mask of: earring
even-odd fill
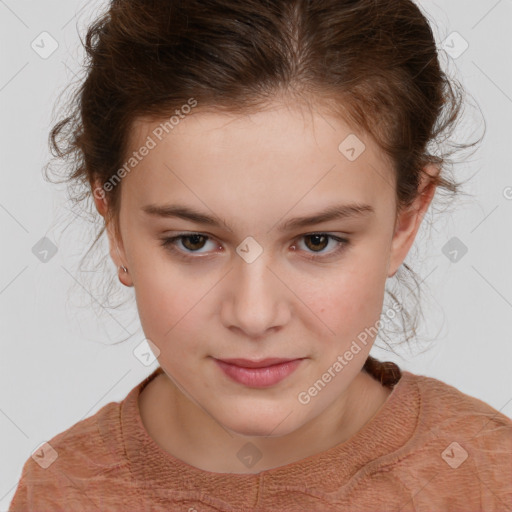
[[[123,270],[125,274],[126,273],[128,272],[127,268],[123,265],[119,266],[118,268]],[[116,244],[116,250],[119,257],[121,260],[121,257],[119,253],[119,250]]]
[[[124,281],[129,278],[127,277],[122,277],[124,276],[128,276],[128,269],[123,265],[122,265],[117,268],[119,269],[118,276],[119,281],[125,286],[130,287],[134,285],[129,283]]]

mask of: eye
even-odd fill
[[[315,233],[303,235],[298,238],[307,240],[305,252],[313,251],[306,258],[313,260],[325,259],[334,257],[341,253],[349,244],[347,239],[324,233]],[[200,251],[209,240],[209,237],[200,233],[182,233],[175,236],[162,239],[161,244],[163,247],[177,254],[185,260],[193,260],[196,256],[188,256],[191,254],[203,254],[207,255],[209,251]],[[335,247],[330,251],[323,251],[328,246],[330,241],[333,241]],[[294,244],[291,248],[295,251],[298,244]],[[177,248],[180,243],[184,249]]]
[[[324,259],[336,256],[344,250],[349,243],[350,242],[346,239],[324,233],[314,233],[301,236],[307,241],[311,241],[305,243],[306,247],[313,250],[313,256],[307,256],[307,258],[313,260]],[[328,245],[331,240],[335,242],[333,250],[324,252],[321,251]]]
[[[199,233],[191,233],[189,234],[183,233],[176,236],[168,238],[164,238],[161,245],[166,248],[175,252],[182,253],[185,258],[187,253],[188,252],[201,254],[199,249],[203,248],[209,237]],[[177,243],[181,243],[185,250],[177,249]]]

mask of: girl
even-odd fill
[[[453,87],[440,68],[433,34],[425,17],[411,0],[188,0],[113,0],[107,13],[90,26],[85,44],[89,57],[87,77],[77,93],[74,113],[54,127],[51,140],[58,156],[76,156],[69,182],[84,183],[105,223],[112,257],[124,286],[133,287],[144,336],[161,365],[120,402],[112,402],[47,442],[26,461],[10,510],[185,511],[502,511],[512,509],[512,421],[492,407],[438,380],[402,371],[395,363],[378,361],[368,355],[379,329],[404,312],[397,300],[383,310],[386,281],[401,270],[437,188],[456,192],[459,186],[444,175],[445,157],[432,155],[428,147],[452,126],[461,108]]]

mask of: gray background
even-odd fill
[[[88,21],[105,7],[103,2],[0,0],[1,70],[0,82],[1,128],[1,157],[0,222],[2,233],[0,288],[1,333],[0,382],[0,510],[7,510],[26,458],[43,442],[95,412],[108,402],[122,400],[129,390],[157,367],[156,361],[146,367],[134,353],[144,338],[133,301],[118,310],[87,307],[90,301],[101,300],[77,270],[77,263],[92,241],[91,223],[72,212],[63,187],[47,184],[40,173],[48,158],[47,140],[54,103],[78,71],[82,56],[77,29],[83,34]],[[433,22],[439,47],[463,48],[456,32],[470,45],[461,56],[446,55],[443,66],[465,86],[470,102],[479,106],[469,108],[459,134],[462,139],[479,135],[482,114],[487,124],[487,134],[478,152],[455,168],[457,180],[475,175],[465,190],[475,196],[452,205],[452,213],[442,213],[426,237],[423,228],[406,261],[419,273],[429,291],[425,296],[425,320],[420,334],[436,341],[410,350],[402,349],[398,356],[374,347],[372,354],[379,358],[395,361],[405,370],[439,379],[512,417],[512,340],[509,329],[512,316],[512,225],[512,173],[509,160],[512,112],[512,49],[511,38],[512,0],[449,0],[437,3],[424,0],[420,4]],[[467,252],[458,262],[451,261],[442,251],[454,236],[467,247]],[[46,236],[59,250],[45,262],[37,256],[37,245]],[[59,45],[56,51],[46,59],[40,53],[51,49],[49,37],[39,35],[46,30]],[[111,344],[130,335],[126,343]],[[431,210],[425,220],[437,219]],[[33,41],[40,45],[37,51],[31,47]],[[112,263],[107,271],[116,274]]]

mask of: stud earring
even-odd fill
[[[128,272],[127,268],[123,265],[119,266],[118,268],[123,270],[125,272],[123,273],[128,273]],[[117,246],[116,244],[116,250],[119,257],[121,260],[121,258],[118,247]]]

